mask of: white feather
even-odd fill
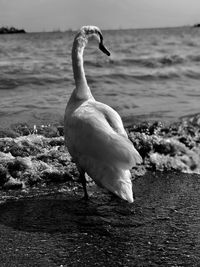
[[[64,124],[66,145],[71,155],[75,161],[78,167],[88,174],[97,184],[105,188],[129,202],[133,202],[133,196],[130,169],[138,163],[141,163],[142,159],[128,138],[119,114],[110,107],[102,103],[95,101],[87,84],[84,72],[82,54],[90,34],[95,35],[99,29],[93,26],[83,27],[75,38],[72,53],[73,68],[76,87],[70,99],[66,108]]]

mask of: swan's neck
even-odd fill
[[[87,39],[85,36],[79,35],[81,36],[77,36],[77,37],[74,41],[72,52],[72,61],[74,77],[76,87],[75,90],[75,94],[78,99],[88,99],[92,97],[92,95],[87,83],[87,81],[85,75],[83,61],[83,55],[84,49],[87,43]]]

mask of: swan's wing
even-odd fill
[[[115,132],[127,138],[128,138],[127,134],[124,128],[121,118],[117,112],[109,106],[100,102],[95,101],[95,109],[96,109],[102,113],[110,126],[111,127],[112,127]]]
[[[139,153],[135,149],[133,145],[130,140],[126,137],[124,132],[125,130],[120,128],[116,123],[115,119],[110,114],[109,116],[107,112],[103,112],[103,108],[99,109],[95,101],[93,105],[86,105],[79,108],[74,112],[67,123],[69,128],[66,131],[66,141],[71,151],[72,156],[78,159],[79,156],[87,156],[105,163],[109,164],[114,167],[119,167],[123,169],[129,169],[142,161]],[[121,129],[121,134],[115,131],[113,125]]]
[[[135,162],[138,163],[142,163],[142,159],[140,155],[136,149],[134,147],[132,143],[128,138],[128,136],[125,129],[124,128],[123,123],[119,114],[113,109],[109,106],[100,102],[97,102],[97,101],[93,103],[95,103],[95,107],[101,112],[103,113],[106,120],[110,126],[115,132],[124,137],[125,140],[129,143],[130,143],[132,150],[132,155],[134,155]],[[134,165],[132,167],[136,165],[134,163]]]

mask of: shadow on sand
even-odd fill
[[[91,199],[87,202],[83,199],[75,197],[72,199],[71,195],[63,194],[53,194],[49,196],[36,197],[33,199],[23,199],[16,201],[10,201],[0,206],[0,223],[13,228],[17,230],[29,232],[40,232],[53,233],[57,232],[66,233],[78,232],[83,227],[88,227],[88,229],[100,227],[102,232],[103,225],[107,223],[106,217],[112,217],[112,209],[116,210],[116,205],[122,201],[115,200],[109,208],[109,203],[102,202],[100,203]]]
[[[0,231],[6,239],[5,231],[13,230],[16,239],[19,235],[25,244],[30,242],[31,246],[28,256],[29,262],[34,255],[39,261],[37,266],[57,266],[63,262],[69,266],[114,266],[158,266],[195,266],[200,260],[200,180],[198,175],[149,173],[133,182],[136,199],[134,204],[129,204],[104,193],[94,194],[88,203],[76,196],[62,193],[46,196],[36,196],[32,198],[26,198],[15,201],[8,201],[0,206]],[[44,246],[35,248],[34,254],[31,250],[45,237],[49,242]],[[51,264],[49,265],[42,261],[38,253],[42,250]],[[62,253],[62,257],[57,257],[55,253],[56,246]],[[20,248],[18,260],[20,262]],[[0,244],[3,248],[3,239]],[[10,244],[8,239],[5,244]],[[12,239],[12,245],[16,242]]]

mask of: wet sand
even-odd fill
[[[64,146],[63,131],[63,126],[42,126],[31,128],[26,125],[19,125],[8,131],[0,131],[0,260],[0,267],[61,266],[199,266],[200,260],[200,161],[199,116],[197,120],[166,126],[159,123],[146,123],[127,128],[131,140],[143,158],[143,164],[132,169],[132,176],[137,177],[133,182],[133,189],[135,197],[135,202],[130,204],[96,188],[93,182],[89,182],[90,201],[86,202],[82,199],[83,191],[78,182],[78,173],[76,168]]]
[[[10,191],[1,198],[0,211],[0,258],[1,266],[44,266],[155,266],[199,266],[200,258],[200,176],[171,172],[167,173],[155,172],[148,172],[143,176],[138,178],[133,181],[135,200],[134,204],[129,204],[107,193],[97,190],[93,185],[89,186],[89,193],[93,195],[87,203],[82,198],[82,189],[78,186],[71,190],[63,190],[65,184],[46,190],[39,189],[23,195],[21,191]]]

